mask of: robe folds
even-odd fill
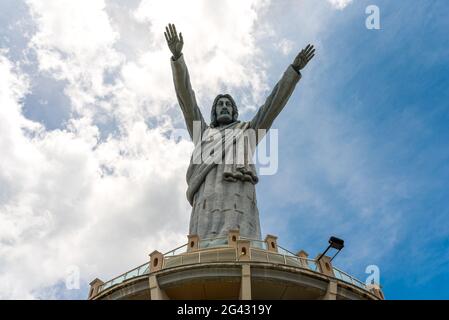
[[[251,121],[247,122],[237,121],[221,127],[212,128],[206,124],[197,103],[183,54],[176,60],[170,59],[177,98],[184,117],[189,134],[193,141],[195,146],[186,175],[188,186],[186,194],[188,200],[192,207],[189,230],[189,234],[196,234],[202,239],[208,239],[226,236],[229,230],[239,229],[242,237],[257,239],[261,239],[261,233],[255,188],[258,179],[255,167],[251,162],[255,146],[260,141],[261,135],[247,143],[238,141],[248,141],[246,133],[251,129],[258,133],[260,129],[268,130],[277,116],[286,104],[302,75],[290,65]],[[236,133],[230,139],[227,133],[231,130]],[[222,148],[216,148],[220,143]]]

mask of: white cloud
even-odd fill
[[[183,33],[185,44],[184,48],[185,58],[188,64],[194,89],[200,102],[211,101],[219,93],[224,90],[228,90],[233,95],[237,90],[240,96],[238,100],[246,100],[253,104],[258,101],[261,94],[267,88],[265,82],[264,65],[261,59],[263,53],[258,49],[254,32],[259,14],[267,7],[269,1],[245,1],[236,6],[235,2],[231,0],[217,2],[203,1],[187,1],[172,0],[163,2],[152,0],[144,0],[135,11],[134,15],[138,21],[149,24],[149,38],[151,42],[152,50],[144,55],[137,67],[156,68],[156,74],[164,74],[153,82],[161,84],[160,79],[164,80],[164,87],[171,88],[165,93],[168,98],[173,96],[171,80],[166,77],[171,76],[168,67],[168,59],[170,54],[166,45],[163,33],[168,22],[175,23],[179,31]],[[242,105],[242,112],[248,106]],[[205,110],[210,110],[207,104]]]
[[[74,111],[82,115],[92,115],[98,107],[108,107],[103,104],[96,104],[96,98],[106,96],[115,90],[114,86],[105,84],[103,80],[106,72],[119,66],[122,61],[123,57],[111,48],[119,36],[111,27],[108,16],[104,11],[105,4],[103,0],[85,1],[29,0],[27,2],[38,29],[38,31],[33,37],[30,45],[37,54],[40,70],[49,74],[54,78],[69,82],[65,92],[70,96]]]
[[[295,44],[293,41],[283,38],[285,39],[282,39],[277,43],[275,45],[278,50],[284,55],[288,55],[294,48]]]
[[[1,55],[0,64],[1,75],[0,144],[3,152],[0,162],[0,266],[0,298],[36,298],[33,292],[63,280],[67,266],[74,265],[80,266],[84,283],[96,276],[112,277],[119,270],[125,270],[144,261],[147,254],[154,249],[166,250],[182,242],[187,232],[189,209],[184,197],[185,187],[183,180],[191,145],[184,141],[177,144],[165,138],[160,129],[149,130],[143,122],[136,122],[123,137],[98,143],[98,128],[92,125],[87,118],[73,120],[67,129],[47,132],[39,124],[26,120],[21,113],[21,99],[27,91],[27,81],[5,57]]]
[[[241,105],[242,113],[248,108],[253,109],[255,104],[259,102],[261,94],[267,89],[262,52],[258,49],[253,31],[259,14],[266,8],[268,1],[248,1],[238,7],[230,0],[212,5],[207,1],[143,1],[133,10],[122,4],[113,4],[107,9],[104,0],[86,1],[56,1],[28,0],[31,10],[40,31],[32,38],[32,45],[38,55],[40,69],[59,79],[68,81],[66,92],[71,99],[73,110],[82,115],[94,118],[105,112],[119,119],[124,128],[135,121],[159,115],[175,105],[169,60],[170,56],[163,34],[166,24],[171,21],[176,23],[185,40],[184,50],[191,74],[192,82],[200,104],[208,111],[213,95],[228,90],[247,104]],[[113,83],[104,83],[107,73],[115,74]],[[99,98],[110,98],[100,102]]]
[[[284,63],[284,59],[267,58],[261,48],[260,38],[272,40],[284,55],[290,55],[295,45],[302,41],[321,41],[330,21],[326,2],[306,1],[300,6],[275,2],[289,30],[279,35],[270,28],[270,22],[280,17],[267,11],[269,1],[243,1],[238,6],[231,0],[218,2],[204,1],[157,1],[145,0],[130,6],[119,1],[28,0],[37,31],[30,42],[30,48],[37,54],[39,71],[66,83],[65,92],[71,103],[72,118],[58,130],[48,131],[38,123],[27,120],[23,115],[23,97],[29,91],[28,78],[6,58],[7,52],[0,55],[0,150],[7,150],[0,159],[0,298],[32,298],[51,295],[49,288],[63,280],[68,266],[79,265],[84,284],[97,276],[105,280],[143,262],[150,251],[170,249],[184,240],[187,232],[190,208],[185,198],[185,174],[192,146],[187,140],[176,143],[166,138],[166,133],[181,118],[175,98],[169,62],[170,54],[163,35],[165,25],[171,21],[183,32],[185,43],[184,50],[194,88],[207,120],[209,113],[209,105],[216,94],[225,90],[236,95],[243,111],[262,101],[268,88],[266,71],[268,63]],[[337,183],[349,181],[343,194],[354,207],[372,210],[374,199],[368,196],[381,184],[364,171],[352,170],[363,147],[357,144],[347,147],[345,157],[337,158],[339,148],[345,145],[338,135],[338,125],[324,126],[334,114],[320,120],[312,117],[316,103],[309,99],[310,111],[300,115],[311,123],[304,139],[312,138],[313,153],[332,160],[310,159],[303,170],[319,167],[325,177]],[[281,184],[278,196],[272,203],[304,202],[319,209],[322,203],[321,192],[306,184],[308,180],[299,173],[292,177],[280,176]],[[100,125],[118,127],[117,134],[104,137]],[[351,1],[331,1],[336,8],[343,8]],[[313,92],[324,88],[310,86],[300,90]],[[315,128],[325,128],[326,132],[316,136]],[[304,140],[292,139],[295,148]],[[290,186],[298,192],[284,192]],[[312,64],[306,74],[311,79]],[[157,124],[146,125],[155,117]],[[326,62],[323,53],[320,63]]]
[[[145,1],[127,16],[139,27],[148,29],[148,47],[136,41],[122,40],[129,30],[121,21],[110,19],[103,0],[88,1],[28,0],[28,4],[37,29],[28,45],[36,54],[40,72],[66,83],[65,92],[71,103],[72,118],[58,130],[48,131],[40,124],[26,119],[23,114],[23,99],[29,90],[28,80],[21,70],[9,61],[4,51],[1,56],[1,74],[0,145],[5,152],[0,161],[0,236],[0,298],[55,297],[53,287],[64,281],[68,266],[79,266],[83,284],[98,276],[105,280],[146,260],[153,249],[167,250],[183,242],[187,233],[190,208],[185,198],[185,174],[192,146],[188,141],[175,142],[166,138],[166,131],[173,128],[172,120],[165,115],[167,110],[177,108],[171,76],[169,59],[170,55],[163,38],[163,27],[169,20],[168,15],[173,12],[166,3]],[[209,92],[218,93],[219,89],[246,88],[249,94],[241,94],[242,98],[253,102],[266,87],[264,70],[257,58],[263,53],[258,51],[251,31],[257,19],[259,4],[254,1],[237,8],[230,1],[222,3],[220,11],[203,1],[196,3],[199,12],[191,11],[192,16],[178,16],[186,42],[185,52],[199,100],[213,99]],[[100,139],[101,132],[98,126],[105,117],[109,126],[114,119],[120,134]],[[145,121],[150,117],[157,117],[157,126],[149,128]],[[178,0],[177,5],[185,6],[184,2]],[[209,18],[201,21],[201,15]]]
[[[341,10],[348,6],[354,0],[326,0],[335,8]]]

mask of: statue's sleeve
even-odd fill
[[[201,127],[201,135],[206,128],[206,124],[197,103],[193,89],[192,89],[188,70],[184,60],[184,56],[182,54],[177,60],[173,60],[173,56],[171,59],[171,64],[175,88],[178,101],[183,114],[190,137],[194,140],[194,122]]]
[[[278,115],[286,104],[301,76],[300,72],[295,70],[291,64],[284,73],[282,77],[276,85],[269,96],[267,98],[265,102],[259,109],[255,116],[251,121],[251,128],[256,129],[264,129],[269,130],[274,120]]]

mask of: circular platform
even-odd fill
[[[321,260],[308,259],[302,251],[296,255],[278,246],[273,237],[265,241],[246,239],[231,235],[227,238],[204,240],[194,239],[187,244],[165,254],[156,251],[151,254],[149,262],[105,283],[97,279],[91,283],[90,299],[227,299],[231,300],[244,299],[321,299],[380,300],[384,298],[379,286],[368,286],[346,273],[332,266],[329,257],[324,256]]]

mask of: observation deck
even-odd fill
[[[318,299],[383,300],[384,296],[378,285],[368,285],[332,265],[330,257],[324,256],[319,259],[310,259],[304,250],[295,254],[285,249],[277,244],[277,237],[269,235],[262,241],[240,237],[238,230],[233,230],[225,237],[210,239],[200,239],[195,235],[189,235],[187,243],[164,254],[156,251],[150,254],[150,261],[106,282],[96,279],[90,283],[89,299],[95,300],[112,299],[156,300],[171,299],[226,299],[230,300],[273,299]]]

